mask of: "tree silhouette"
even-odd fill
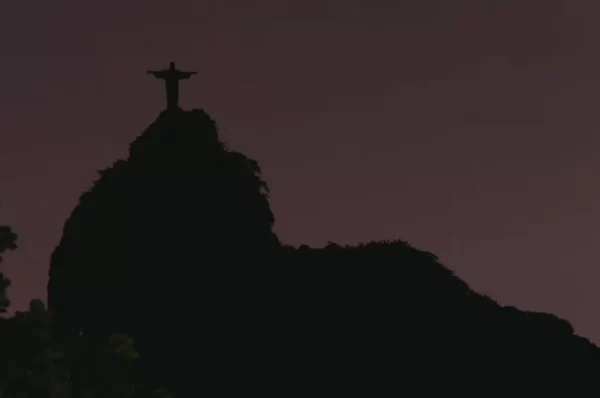
[[[69,354],[53,336],[52,326],[53,318],[51,312],[47,310],[40,299],[30,301],[29,310],[24,312],[18,311],[11,319],[3,319],[0,323],[0,330],[2,337],[0,341],[0,396],[6,397],[75,398],[79,397],[100,398],[106,397],[117,398],[149,398],[155,394],[164,394],[165,389],[150,389],[150,384],[142,381],[135,375],[134,368],[135,362],[139,357],[131,338],[123,334],[115,333],[98,349],[82,332],[78,335],[75,344],[77,348]]]
[[[0,254],[1,254],[8,250],[15,250],[17,247],[16,243],[17,235],[12,231],[11,227],[7,226],[0,226]],[[0,263],[2,260],[2,256],[0,256]]]
[[[0,226],[0,262],[3,262],[2,254],[9,250],[15,250],[17,247],[16,240],[17,242],[17,235],[13,232],[11,227],[7,226]],[[10,300],[8,299],[7,290],[11,283],[9,279],[0,271],[0,313],[5,313],[10,305]]]
[[[9,286],[11,285],[11,281],[7,278],[5,277],[3,273],[0,272],[0,313],[4,313],[7,312],[7,308],[9,307],[11,303],[8,297],[7,291]]]

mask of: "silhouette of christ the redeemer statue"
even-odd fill
[[[147,73],[152,74],[157,78],[165,80],[166,91],[167,95],[167,109],[169,110],[178,108],[179,84],[179,80],[188,79],[197,72],[185,72],[175,69],[175,62],[170,62],[169,68],[158,71],[147,71]]]

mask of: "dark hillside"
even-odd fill
[[[500,305],[473,290],[430,253],[418,250],[403,241],[369,243],[356,246],[329,245],[324,248],[282,246],[272,230],[274,220],[258,164],[220,142],[215,124],[204,111],[167,110],[131,145],[129,158],[101,172],[101,177],[82,198],[65,225],[63,237],[52,257],[47,297],[58,322],[57,331],[66,339],[80,332],[102,340],[115,331],[132,335],[152,379],[183,397],[201,394],[228,397],[240,394],[270,396],[381,396],[386,394],[422,395],[435,391],[486,396],[492,393],[515,394],[526,389],[537,394],[584,391],[599,393],[596,381],[600,370],[600,349],[575,334],[569,323],[549,314],[527,312]]]

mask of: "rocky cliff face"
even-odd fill
[[[163,112],[131,145],[128,159],[118,161],[100,173],[100,178],[81,197],[79,203],[65,224],[62,238],[51,258],[48,292],[49,307],[55,312],[62,329],[74,332],[80,329],[97,331],[115,329],[133,334],[142,349],[164,333],[160,326],[170,314],[179,319],[178,328],[185,329],[186,314],[196,310],[209,290],[218,291],[228,271],[254,266],[280,245],[272,230],[274,219],[269,206],[266,185],[261,179],[258,163],[237,152],[230,150],[220,141],[214,121],[202,110],[185,111],[177,109]]]

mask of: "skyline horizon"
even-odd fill
[[[218,124],[220,137],[233,148],[258,161],[271,190],[270,203],[276,218],[274,230],[284,243],[318,246],[330,241],[349,244],[395,237],[434,254],[471,287],[504,305],[554,314],[571,322],[577,333],[600,344],[600,318],[596,315],[600,296],[600,251],[596,237],[600,235],[600,185],[597,181],[600,116],[600,57],[595,40],[600,30],[592,18],[600,12],[600,5],[583,0],[538,2],[526,0],[489,4],[471,0],[401,3],[379,0],[367,6],[359,0],[293,1],[285,4],[264,0],[251,6],[239,0],[177,1],[172,8],[151,0],[141,6],[112,0],[88,6],[72,0],[58,0],[52,4],[0,4],[0,40],[4,50],[0,70],[4,84],[0,94],[0,182],[0,223],[11,226],[19,236],[19,249],[6,255],[0,269],[14,282],[9,291],[15,308],[25,308],[30,298],[45,297],[49,255],[60,240],[63,224],[83,193],[97,178],[97,171],[126,156],[129,143],[149,125],[164,106],[163,89],[144,72],[172,60],[199,73],[180,90],[182,107],[204,109]]]

